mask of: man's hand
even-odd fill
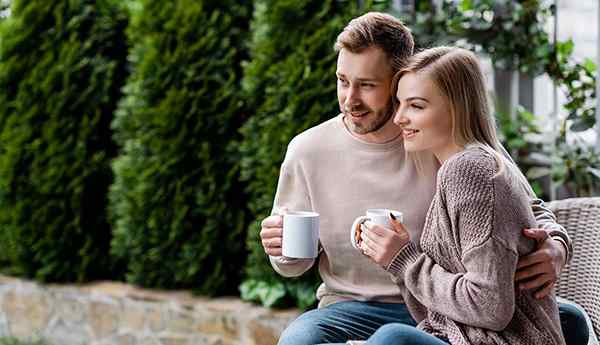
[[[261,223],[261,230],[260,232],[261,242],[264,249],[265,253],[271,256],[282,256],[282,247],[283,219],[283,215],[273,215],[264,219]]]
[[[543,229],[525,229],[523,232],[525,236],[536,240],[538,244],[537,250],[526,256],[520,258],[517,265],[517,271],[515,277],[515,281],[519,283],[520,290],[538,290],[534,293],[535,298],[541,299],[548,295],[551,291],[559,277],[566,260],[566,255],[564,247],[560,242],[552,240],[549,236],[548,231]]]
[[[409,234],[401,223],[391,219],[393,229],[389,229],[368,221],[362,225],[361,239],[362,239],[360,246],[364,254],[383,267],[388,267],[391,262],[397,254],[409,241]]]

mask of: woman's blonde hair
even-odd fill
[[[528,193],[533,193],[526,179],[502,149],[497,136],[495,119],[488,98],[483,74],[478,59],[475,54],[465,49],[454,47],[441,46],[422,51],[412,56],[408,62],[407,66],[399,71],[394,78],[393,98],[396,102],[397,81],[407,73],[426,73],[448,101],[452,127],[452,136],[456,144],[462,147],[477,146],[492,154],[496,159],[499,168],[497,175],[502,174],[505,166],[515,171]]]

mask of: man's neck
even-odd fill
[[[343,122],[346,129],[352,136],[364,142],[375,144],[384,144],[392,141],[397,139],[401,134],[401,128],[397,126],[393,123],[392,118],[387,121],[385,125],[376,131],[363,134],[358,134],[351,130],[347,123],[346,115],[342,115]]]

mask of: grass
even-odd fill
[[[26,340],[28,341],[18,339],[13,337],[1,337],[0,340],[0,345],[48,345],[47,343],[41,340]]]

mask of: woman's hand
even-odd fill
[[[360,247],[363,253],[377,263],[385,268],[387,268],[397,254],[410,240],[409,234],[403,224],[394,219],[390,219],[392,230],[368,221],[361,225],[361,240]]]

